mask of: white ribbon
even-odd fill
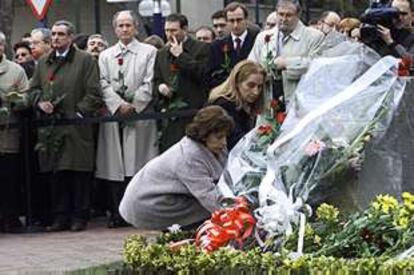
[[[323,104],[305,116],[292,130],[275,141],[267,150],[268,161],[267,172],[260,185],[259,190],[259,196],[260,208],[255,210],[255,214],[258,221],[257,227],[263,229],[268,233],[268,237],[287,235],[292,234],[293,230],[292,224],[298,225],[300,219],[298,246],[297,252],[291,255],[292,258],[296,258],[303,254],[303,243],[306,221],[306,217],[302,210],[306,209],[311,213],[311,209],[301,198],[293,199],[293,190],[294,186],[291,187],[288,196],[286,191],[274,186],[276,171],[272,164],[275,160],[276,152],[280,147],[288,142],[295,137],[313,121],[364,90],[376,81],[385,73],[398,64],[395,58],[389,56],[383,58],[373,66],[363,75],[351,85]]]

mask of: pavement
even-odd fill
[[[112,229],[107,228],[104,220],[90,223],[86,231],[78,232],[37,233],[21,234],[0,234],[0,274],[20,275],[67,274],[108,274],[98,267],[122,262],[122,249],[125,237],[137,233],[152,238],[160,233],[153,231],[140,231],[131,227]]]

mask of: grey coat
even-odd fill
[[[173,224],[188,225],[207,219],[211,213],[219,208],[218,200],[219,192],[215,184],[218,180],[223,170],[228,152],[223,152],[218,160],[204,145],[185,137],[161,155],[147,163],[134,177],[129,184],[120,205],[119,210],[124,219],[138,228],[145,229],[162,230]]]

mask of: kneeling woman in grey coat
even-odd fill
[[[216,187],[217,182],[224,168],[227,157],[227,137],[234,126],[234,122],[224,109],[218,106],[209,106],[198,111],[193,120],[187,127],[186,136],[164,153],[146,164],[130,181],[119,207],[120,213],[125,220],[138,228],[145,229],[164,230],[173,224],[189,227],[200,223],[209,217],[211,213],[219,208],[218,200],[220,195]]]

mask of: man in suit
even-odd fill
[[[239,62],[247,58],[253,46],[258,30],[253,30],[252,28],[248,28],[248,11],[245,5],[235,2],[228,4],[224,9],[227,21],[230,27],[230,34],[225,37],[221,40],[216,40],[211,46],[211,56],[207,78],[209,90],[219,85],[225,81],[233,67]]]
[[[154,95],[159,95],[158,108],[163,111],[172,111],[182,109],[191,109],[200,108],[205,104],[207,97],[206,89],[203,82],[209,57],[209,45],[191,38],[188,34],[188,20],[184,15],[178,14],[171,14],[166,18],[165,27],[165,31],[168,42],[166,46],[158,51],[155,63],[154,72]],[[192,118],[174,118],[162,121],[162,136],[160,142],[160,150],[164,151],[177,142],[183,137],[186,125]]]

